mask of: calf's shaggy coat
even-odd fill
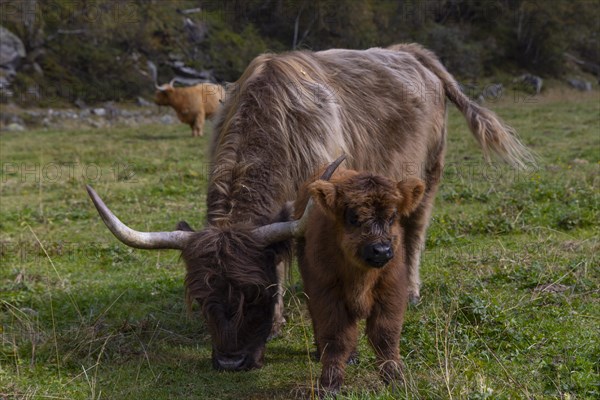
[[[423,181],[413,177],[398,182],[376,175],[341,169],[329,182],[318,180],[303,186],[295,206],[297,217],[303,211],[310,195],[318,205],[311,210],[304,238],[298,241],[298,257],[317,345],[317,350],[323,365],[320,384],[326,391],[337,391],[342,386],[345,364],[357,344],[359,320],[367,318],[366,334],[375,351],[382,376],[387,383],[401,379],[400,355],[398,349],[404,314],[408,299],[408,270],[403,245],[404,229],[400,222],[402,217],[408,217],[420,204],[425,190]]]

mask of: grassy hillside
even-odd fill
[[[186,125],[158,126],[135,128],[5,133],[0,136],[1,182],[0,233],[0,399],[252,399],[310,397],[310,388],[320,374],[320,365],[311,360],[312,331],[296,269],[286,293],[287,325],[282,336],[268,343],[264,369],[243,373],[220,373],[211,369],[209,335],[200,319],[187,317],[183,301],[183,266],[176,251],[138,251],[122,245],[107,231],[85,193],[84,184],[91,183],[118,216],[140,230],[170,230],[181,218],[201,227],[205,212],[207,138],[193,140]],[[540,170],[520,173],[498,164],[486,165],[457,110],[450,110],[447,169],[437,200],[422,264],[423,302],[408,310],[400,347],[406,366],[406,386],[393,393],[379,382],[372,352],[361,336],[359,365],[348,367],[342,399],[514,399],[590,399],[599,397],[600,321],[599,215],[600,205],[600,105],[597,92],[586,95],[554,92],[541,99],[507,98],[492,107],[519,131],[523,141],[540,155]]]

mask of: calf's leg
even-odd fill
[[[404,314],[408,302],[406,273],[399,271],[395,277],[390,276],[388,281],[382,284],[377,288],[378,298],[372,309],[367,321],[366,328],[367,337],[376,354],[381,376],[387,384],[401,382],[403,378],[401,361],[399,351],[399,346]]]
[[[358,319],[350,318],[345,311],[343,303],[337,299],[324,298],[319,301],[314,298],[310,298],[309,303],[317,344],[317,351],[322,364],[322,371],[319,386],[326,392],[338,392],[343,383],[346,364],[357,344],[358,338]]]

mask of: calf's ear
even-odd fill
[[[308,185],[308,191],[316,203],[326,212],[333,214],[335,208],[336,190],[335,186],[331,183],[327,181],[322,180],[318,180]]]
[[[401,197],[400,203],[398,206],[398,210],[402,215],[407,216],[411,214],[420,204],[424,194],[425,188],[425,184],[421,179],[415,178],[409,178],[397,183],[397,189]]]

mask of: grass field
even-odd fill
[[[6,133],[0,135],[2,168],[0,210],[0,399],[285,399],[310,397],[310,388],[320,373],[320,364],[311,360],[312,330],[296,269],[286,293],[287,323],[282,336],[268,343],[264,369],[241,373],[219,373],[210,368],[210,338],[201,320],[187,316],[183,300],[183,265],[176,251],[142,251],[128,248],[113,238],[100,220],[83,187],[89,182],[121,219],[139,230],[170,230],[181,218],[201,227],[205,213],[207,139],[192,139],[187,125],[157,126],[134,128]],[[359,365],[349,366],[341,399],[591,399],[600,397],[600,239],[600,103],[597,92],[585,95],[568,92],[530,101],[508,98],[492,107],[518,130],[523,139],[540,157],[540,170],[521,172],[496,164],[486,165],[462,118],[453,107],[450,112],[447,169],[438,197],[422,263],[422,303],[408,309],[400,348],[406,365],[406,385],[392,392],[379,382],[372,352],[361,336]]]

